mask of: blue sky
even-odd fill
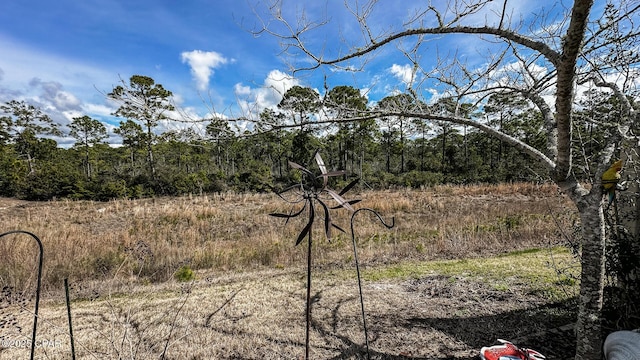
[[[234,87],[237,83],[261,84],[270,71],[283,67],[277,57],[277,40],[266,37],[255,39],[249,32],[255,22],[250,6],[244,1],[122,1],[28,0],[4,2],[0,7],[0,89],[0,102],[15,98],[32,99],[47,108],[51,106],[63,111],[74,110],[88,112],[97,117],[105,117],[112,109],[101,92],[109,92],[120,78],[126,79],[135,74],[150,76],[170,90],[188,106],[198,106],[201,101],[200,93],[215,102],[216,108],[226,109],[235,102]],[[197,69],[198,60],[210,72],[195,78],[192,68]]]
[[[0,6],[0,103],[14,99],[27,101],[39,106],[57,121],[65,125],[75,116],[87,115],[105,122],[111,130],[119,122],[110,115],[116,108],[104,97],[121,78],[127,80],[133,74],[150,76],[173,92],[179,104],[193,117],[205,116],[212,106],[216,112],[230,116],[239,116],[245,108],[273,106],[279,101],[279,95],[268,89],[277,87],[283,91],[297,83],[322,90],[325,75],[329,86],[350,85],[364,90],[373,101],[402,88],[408,65],[399,54],[383,53],[367,66],[366,71],[357,74],[327,70],[319,72],[297,74],[295,78],[286,78],[287,65],[282,57],[278,39],[270,35],[253,36],[249,30],[261,27],[255,12],[267,19],[264,2],[239,0],[137,0],[133,1],[113,0],[104,1],[90,0],[22,0],[3,2]],[[356,39],[362,32],[348,23],[343,1],[285,1],[285,15],[292,19],[304,9],[311,16],[329,15],[334,24],[312,39],[312,43],[331,52],[340,51],[341,38]],[[412,2],[400,0],[381,1],[373,19],[380,28],[400,23],[408,18]],[[529,17],[545,1],[517,2],[515,10]],[[448,45],[441,42],[437,50],[446,53]],[[458,38],[456,46],[464,45],[468,38]],[[470,42],[466,49],[475,51],[476,46]],[[57,141],[63,144],[74,140],[62,138]]]

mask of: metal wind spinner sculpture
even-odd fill
[[[288,219],[299,216],[306,211],[308,215],[308,221],[298,236],[295,245],[300,244],[306,236],[308,240],[307,253],[306,326],[305,351],[305,359],[309,359],[309,336],[311,320],[311,268],[312,230],[316,215],[316,205],[320,206],[324,215],[324,229],[327,239],[330,239],[334,228],[344,233],[345,231],[331,221],[331,210],[343,208],[351,212],[351,233],[362,315],[367,357],[369,358],[369,347],[365,313],[354,228],[354,218],[360,211],[367,211],[373,213],[385,227],[390,228],[394,227],[394,218],[388,225],[376,211],[368,208],[360,208],[356,210],[352,206],[361,200],[346,200],[342,196],[358,183],[359,179],[352,181],[338,193],[328,187],[329,177],[345,175],[345,170],[328,172],[321,155],[317,151],[314,156],[315,161],[320,171],[319,175],[296,163],[289,161],[291,167],[300,171],[302,176],[300,183],[296,184],[276,193],[281,198],[292,205],[293,207],[302,205],[298,211],[292,209],[288,214],[278,213],[272,213],[271,216]],[[330,207],[326,202],[335,201],[337,205]],[[288,193],[293,193],[293,197],[289,199],[284,196]]]

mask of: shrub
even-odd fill
[[[175,272],[174,277],[177,281],[182,282],[187,282],[195,279],[195,275],[193,271],[188,265],[185,265]]]

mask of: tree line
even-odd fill
[[[24,101],[13,100],[0,105],[0,195],[32,200],[60,198],[101,200],[228,191],[265,191],[293,181],[294,174],[289,172],[288,160],[307,165],[316,150],[322,151],[329,167],[348,171],[348,177],[359,177],[368,188],[417,187],[448,183],[458,184],[527,181],[544,182],[550,177],[546,168],[518,150],[476,129],[449,123],[402,116],[402,111],[409,109],[436,114],[453,114],[486,124],[542,150],[547,146],[542,116],[528,100],[514,95],[493,94],[482,107],[454,102],[451,98],[443,98],[432,104],[421,103],[409,94],[390,95],[371,105],[358,89],[348,86],[337,86],[321,95],[309,87],[295,86],[286,92],[276,109],[265,108],[254,122],[252,129],[241,133],[232,130],[232,120],[217,118],[197,121],[199,132],[193,127],[161,132],[159,126],[161,121],[171,121],[169,114],[175,109],[171,101],[172,93],[149,77],[134,74],[128,82],[116,87],[107,96],[121,103],[114,115],[122,119],[114,132],[122,138],[121,146],[111,146],[105,142],[108,136],[107,129],[102,122],[87,115],[76,117],[66,126],[55,123],[44,111]],[[584,163],[575,166],[585,179],[589,176],[588,159],[603,149],[597,125],[603,118],[616,117],[616,100],[606,92],[590,91],[584,98],[574,126],[576,147],[582,152]],[[61,148],[50,136],[64,133],[76,140],[71,148]]]

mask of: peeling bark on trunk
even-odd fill
[[[603,301],[603,292],[605,268],[605,222],[603,208],[602,194],[597,190],[593,190],[578,206],[582,225],[582,243],[581,260],[582,272],[581,276],[579,310],[576,327],[576,360],[601,360],[602,337],[601,330],[601,313]]]

